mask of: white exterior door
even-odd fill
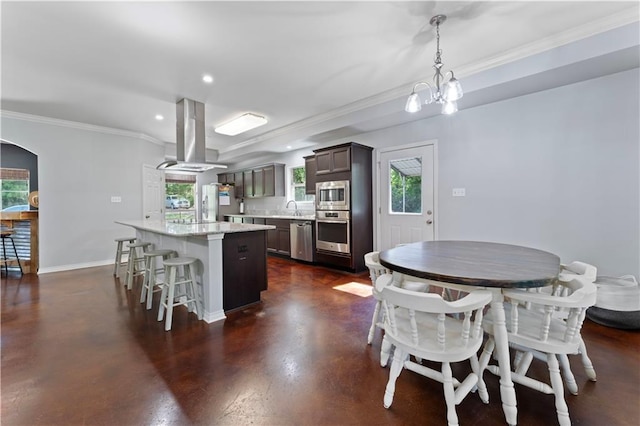
[[[435,190],[436,186],[435,159],[435,142],[426,142],[421,144],[381,150],[378,155],[378,172],[379,204],[378,209],[379,225],[377,248],[381,250],[392,248],[399,244],[434,240],[436,232]]]
[[[164,209],[165,179],[164,172],[149,165],[143,165],[143,219],[158,220],[163,219]]]

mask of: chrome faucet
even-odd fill
[[[301,214],[298,209],[297,204],[295,200],[289,200],[287,203],[285,208],[288,208],[290,203],[294,203],[295,213],[294,211],[294,216],[300,216]]]

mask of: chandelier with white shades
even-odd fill
[[[405,111],[412,113],[419,112],[422,108],[422,102],[419,95],[416,93],[416,89],[423,85],[428,87],[428,93],[424,104],[438,103],[442,105],[441,114],[452,114],[458,111],[457,102],[463,95],[461,84],[455,77],[453,71],[449,71],[443,75],[442,70],[443,64],[441,60],[441,56],[439,26],[447,19],[445,15],[436,15],[430,19],[430,24],[436,27],[436,34],[437,48],[433,67],[435,70],[435,74],[433,78],[433,85],[423,81],[417,82],[414,86],[405,106]],[[451,74],[449,80],[445,82],[444,79],[447,74]]]

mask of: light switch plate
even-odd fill
[[[453,188],[452,195],[454,197],[464,197],[466,194],[465,188]]]
[[[121,197],[119,196],[111,196],[111,202],[114,203],[121,203]]]

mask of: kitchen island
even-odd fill
[[[266,243],[267,239],[266,232],[275,226],[221,222],[193,223],[175,223],[167,221],[132,220],[115,222],[136,229],[136,237],[141,241],[152,243],[156,249],[172,249],[177,251],[180,256],[187,256],[199,259],[198,266],[203,285],[204,301],[204,320],[209,323],[227,318],[224,313],[260,301],[260,291],[267,289]]]

